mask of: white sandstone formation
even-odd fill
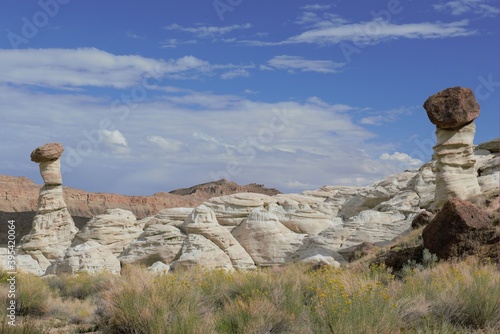
[[[234,270],[231,261],[228,255],[215,244],[204,236],[195,234],[190,234],[186,239],[183,245],[180,257],[169,266],[175,270],[184,269],[188,269],[196,267],[202,267],[208,269],[215,269]]]
[[[104,271],[116,274],[120,273],[121,267],[120,262],[114,254],[107,248],[96,241],[91,240],[68,248],[63,256],[57,259],[47,270],[47,274],[57,274],[66,273],[73,274],[81,272],[86,272],[92,274],[99,273]]]
[[[193,210],[186,220],[182,227],[186,231],[188,235],[195,234],[202,235],[219,247],[230,258],[233,268],[238,269],[255,269],[255,264],[251,257],[230,232],[228,229],[220,225],[219,224],[213,211],[204,205],[201,205]]]
[[[440,209],[449,198],[454,197],[466,200],[480,194],[480,188],[477,178],[473,145],[473,141],[476,128],[473,120],[479,115],[479,106],[471,89],[456,87],[446,89],[428,98],[424,104],[425,109],[431,122],[436,125],[436,134],[437,140],[434,150],[436,181],[434,208]]]
[[[120,255],[129,244],[143,233],[143,231],[135,216],[131,211],[119,209],[109,209],[103,214],[94,217],[77,233],[73,242],[73,246],[93,240],[106,247],[110,252],[116,256]]]
[[[68,211],[63,197],[62,180],[60,169],[60,163],[59,159],[62,154],[64,149],[62,145],[57,143],[49,143],[38,148],[31,153],[31,160],[39,164],[41,174],[44,180],[45,185],[41,188],[38,200],[38,208],[30,233],[23,237],[20,244],[21,254],[29,254],[35,259],[44,271],[49,264],[61,256],[70,245],[73,238],[78,231],[71,216]]]
[[[436,160],[435,170],[436,176],[435,207],[440,209],[449,198],[454,197],[465,199],[469,199],[479,194],[480,189],[475,168],[475,161],[472,144],[475,132],[475,125],[473,122],[457,130],[450,130],[437,128],[436,131],[437,142],[434,148],[434,156]]]
[[[45,272],[45,267],[49,266],[50,264],[42,254],[42,256],[45,262],[46,263],[42,262],[42,267],[39,263],[35,258],[30,255],[24,254],[16,254],[14,266],[8,264],[13,259],[9,259],[9,252],[8,248],[3,248],[3,246],[0,250],[0,267],[12,272],[20,271],[34,274],[41,277]]]
[[[149,266],[159,261],[165,264],[169,264],[180,254],[186,235],[180,231],[178,227],[171,225],[161,224],[147,224],[143,232],[138,238],[131,242],[129,246],[119,255],[119,260],[124,264],[141,264]]]
[[[212,198],[203,204],[213,210],[216,214],[218,222],[222,225],[233,227],[238,225],[256,208],[260,208],[268,206],[277,202],[273,197],[264,194],[246,193],[240,193],[236,194]]]
[[[232,233],[236,239],[250,255],[257,266],[267,266],[289,262],[288,259],[302,244],[302,239],[307,235],[303,234],[298,234],[293,232],[280,223],[277,217],[263,208],[255,208],[243,222],[232,231]]]
[[[459,131],[470,131],[470,124],[457,129],[445,130],[453,132],[447,144],[458,138],[460,143],[453,145],[443,157],[424,164],[420,168],[389,176],[366,187],[327,186],[297,194],[281,194],[273,196],[243,193],[213,198],[196,208],[176,208],[163,210],[155,216],[137,221],[130,211],[115,209],[95,217],[75,236],[70,246],[68,241],[61,244],[55,236],[64,236],[68,226],[61,186],[48,184],[41,189],[38,214],[35,220],[38,233],[23,238],[30,241],[29,255],[18,255],[19,269],[37,274],[66,272],[71,273],[82,271],[94,272],[105,271],[119,272],[120,264],[141,264],[157,274],[199,266],[209,269],[237,270],[295,262],[324,263],[337,267],[345,264],[356,247],[363,242],[370,242],[380,246],[411,230],[411,222],[421,211],[433,209],[436,184],[435,171],[439,162],[449,172],[444,162],[458,160],[462,167],[465,161],[455,155],[458,150],[477,162],[472,166],[482,193],[499,192],[499,157],[498,140],[479,145],[475,151],[463,153],[463,137]],[[51,249],[58,249],[50,258],[46,257]],[[441,173],[441,181],[452,174]],[[41,236],[43,231],[49,237],[36,239]],[[48,173],[45,179],[55,179]],[[0,254],[0,260],[5,260],[5,255]],[[458,183],[451,182],[451,188]]]

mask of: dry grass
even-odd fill
[[[500,283],[497,265],[469,257],[466,261],[453,263],[445,262],[411,273],[402,280],[396,278],[382,265],[368,267],[364,265],[346,269],[325,268],[311,272],[306,265],[300,264],[242,272],[208,271],[197,269],[156,276],[139,267],[129,267],[122,276],[84,276],[43,279],[22,274],[18,288],[20,295],[36,295],[28,308],[25,301],[24,312],[35,311],[28,317],[20,317],[17,328],[3,326],[2,333],[64,333],[93,331],[97,327],[99,333],[328,333],[495,333],[499,331],[500,317]],[[0,278],[0,304],[6,305],[7,285]],[[3,306],[0,314],[5,320],[5,311]]]

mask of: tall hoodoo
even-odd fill
[[[21,243],[21,248],[25,253],[29,254],[39,262],[40,266],[44,269],[59,256],[63,255],[65,250],[70,246],[71,242],[78,230],[75,225],[73,220],[67,209],[63,196],[62,179],[60,168],[60,157],[64,150],[63,146],[58,143],[48,143],[34,150],[31,154],[31,160],[36,163],[39,163],[40,173],[44,181],[44,185],[40,190],[38,201],[37,213],[34,219],[30,233],[22,238]]]
[[[473,152],[473,142],[475,131],[475,125],[474,120],[479,116],[480,108],[470,88],[453,87],[444,90],[433,95],[426,100],[423,106],[431,122],[436,125],[436,134],[437,140],[434,152],[436,179],[436,186],[434,208],[440,209],[449,198],[454,197],[466,200],[480,193],[480,189],[475,170],[475,160]]]

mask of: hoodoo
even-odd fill
[[[476,174],[473,141],[476,128],[474,121],[480,113],[480,108],[470,88],[453,87],[444,90],[433,95],[426,100],[423,106],[431,122],[436,125],[436,134],[437,140],[434,151],[436,182],[435,198],[433,208],[440,209],[449,198],[454,197],[466,200],[481,193]]]
[[[42,269],[46,269],[55,259],[64,254],[65,250],[69,247],[75,235],[78,231],[70,214],[67,209],[63,196],[62,179],[60,168],[60,157],[64,150],[63,146],[58,143],[48,143],[34,150],[31,154],[31,160],[36,163],[39,163],[40,173],[44,181],[44,185],[40,190],[38,200],[37,213],[34,219],[31,231],[21,239],[21,250],[36,259]]]

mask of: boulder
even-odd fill
[[[160,261],[156,262],[146,269],[153,273],[157,275],[166,274],[170,271],[170,266]]]
[[[467,125],[479,116],[480,108],[471,89],[458,87],[451,88],[448,88],[431,96],[424,102],[424,107],[431,122],[441,129],[449,129],[458,128]]]
[[[427,226],[432,220],[434,218],[434,214],[426,210],[422,210],[413,220],[412,219],[411,226],[413,229],[417,229],[423,226]]]
[[[50,143],[43,145],[32,151],[30,157],[32,162],[39,163],[57,160],[60,158],[64,150],[63,144],[58,143]]]
[[[458,258],[482,252],[482,248],[487,247],[496,246],[499,241],[495,228],[491,223],[486,213],[471,203],[457,198],[452,198],[443,206],[442,210],[438,213],[427,227],[423,231],[422,235],[424,247],[442,259]]]
[[[356,246],[348,256],[349,262],[352,262],[360,259],[361,258],[373,255],[381,248],[370,242],[364,242],[357,246]]]

